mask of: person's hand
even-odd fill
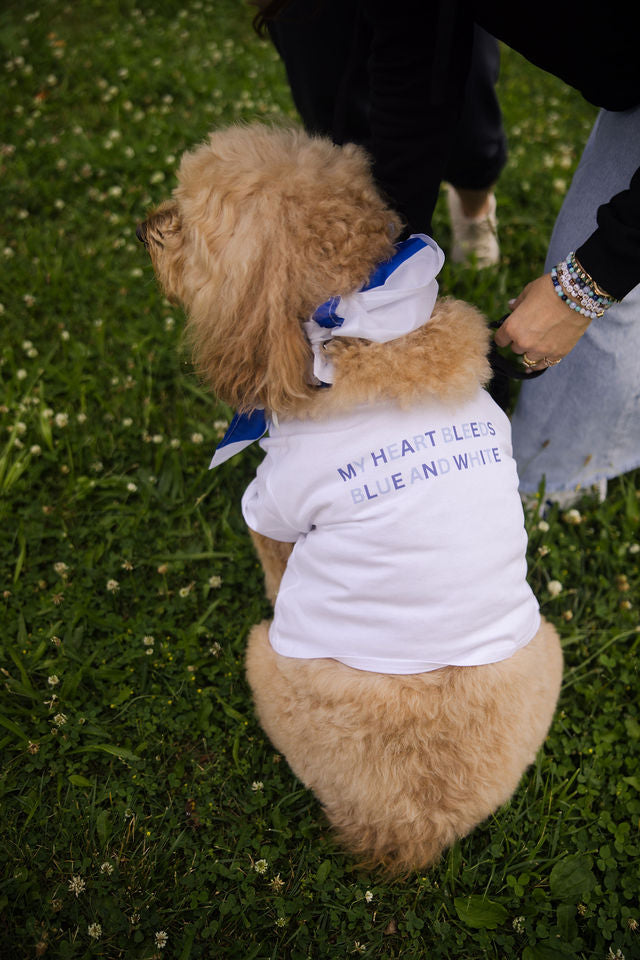
[[[549,273],[528,284],[512,304],[512,313],[495,334],[495,341],[498,346],[511,348],[516,353],[521,355],[528,370],[532,372],[556,364],[569,353],[589,326],[590,320],[569,307],[556,293]]]

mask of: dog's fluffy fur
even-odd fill
[[[407,405],[431,396],[453,403],[467,400],[488,377],[486,323],[475,309],[455,300],[439,300],[428,324],[405,337],[383,344],[339,337],[328,346],[335,371],[334,385],[327,391],[313,387],[311,351],[301,325],[322,301],[360,289],[378,263],[390,257],[401,224],[374,187],[366,155],[356,146],[337,147],[296,130],[252,125],[212,133],[208,142],[183,157],[174,198],[160,207],[139,229],[166,295],[185,306],[196,365],[219,397],[240,411],[263,407],[282,418],[321,418],[365,402]],[[563,657],[555,629],[544,621],[534,640],[509,659],[485,666],[449,667],[417,675],[382,675],[352,669],[332,659],[306,660],[282,657],[269,646],[267,621],[256,626],[248,639],[247,673],[261,725],[303,782],[315,792],[344,845],[365,864],[400,873],[423,867],[508,800],[545,737],[559,696]],[[274,601],[292,545],[251,534],[264,569],[267,594]]]

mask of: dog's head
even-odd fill
[[[345,295],[359,289],[377,264],[390,256],[401,224],[374,187],[366,153],[354,145],[339,147],[298,130],[254,124],[213,132],[207,142],[182,157],[173,199],[161,205],[138,229],[138,236],[148,248],[158,278],[167,296],[185,306],[196,365],[221,399],[244,412],[259,407],[282,414],[298,411],[312,396],[311,351],[301,326],[317,306],[332,296]]]

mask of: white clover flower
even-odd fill
[[[255,792],[260,792],[264,789],[264,785],[262,781],[254,781],[252,784],[252,791]]]
[[[275,922],[276,926],[281,928],[286,926],[287,924],[287,920],[284,916],[279,916],[276,920]]]
[[[42,450],[40,446],[36,444],[35,444],[30,447],[30,453],[35,456],[37,456],[41,454]]]
[[[199,444],[203,442],[204,438],[202,434],[198,432],[196,432],[191,435],[191,441],[195,444]]]
[[[48,681],[49,686],[53,687],[59,684],[59,679],[57,675],[52,675],[48,677]]]
[[[636,543],[632,543],[629,547],[628,550],[630,554],[634,554],[634,555],[640,552],[640,544]]]
[[[164,931],[159,931],[155,933],[155,943],[156,947],[160,949],[164,949],[168,941],[168,934]]]
[[[67,716],[62,713],[57,713],[53,718],[53,722],[59,727],[63,726],[67,721]]]
[[[133,423],[133,422],[132,418],[127,417],[122,420],[122,426],[126,428],[130,427]]]
[[[172,449],[176,449],[180,448],[181,444],[181,441],[177,438],[172,438],[170,442],[170,446]]]
[[[107,581],[106,588],[109,592],[114,593],[118,592],[119,588],[119,583],[116,579],[111,579]]]
[[[556,580],[552,580],[547,584],[547,589],[551,597],[555,597],[559,595],[563,590],[563,584]]]
[[[254,865],[254,869],[257,873],[262,875],[266,873],[268,869],[268,862],[264,859],[259,859]]]
[[[525,916],[518,916],[513,919],[512,924],[513,929],[516,933],[520,934],[524,933],[525,927]]]
[[[21,345],[23,350],[26,352],[31,349],[33,345],[32,341],[28,340],[24,340]]]
[[[15,254],[14,250],[10,247],[5,247],[3,250],[3,256],[7,259],[9,259],[15,256]]]
[[[54,563],[53,568],[56,573],[60,576],[64,576],[68,571],[68,565],[62,561]]]
[[[16,378],[20,381],[26,379],[27,375],[27,371],[22,368],[17,370],[16,374]]]
[[[62,412],[55,415],[54,420],[57,427],[61,428],[65,428],[68,424],[69,420],[69,416],[66,412]]]
[[[33,295],[29,294],[25,294],[22,299],[26,306],[30,308],[36,303],[36,299]]]
[[[70,338],[70,333],[66,329],[62,329],[60,333],[60,336],[63,341],[68,341]]]
[[[127,484],[127,491],[132,492],[137,492],[137,486],[134,482],[130,482],[128,483]]]
[[[150,183],[155,184],[162,183],[165,179],[165,173],[162,171],[157,171],[152,175],[150,179]]]
[[[220,655],[222,648],[220,644],[216,640],[210,648],[209,646],[209,652],[212,656],[217,657]]]
[[[365,893],[364,898],[367,903],[370,903],[373,899],[373,893],[369,890],[368,889]]]
[[[164,437],[160,434],[154,434],[151,439],[153,443],[157,445],[162,443]]]
[[[194,584],[192,583],[188,585],[179,589],[179,596],[182,598],[186,598],[191,592],[193,588]]]
[[[147,635],[143,637],[143,645],[148,647],[153,645],[155,643],[155,639],[152,635]]]
[[[564,514],[564,518],[567,523],[571,525],[579,525],[583,520],[582,516],[578,510],[574,508],[572,508]]]
[[[112,875],[114,869],[112,864],[108,862],[103,862],[100,868],[100,872],[108,875]]]
[[[167,316],[164,320],[164,325],[166,330],[169,331],[173,329],[175,325],[175,321],[173,317]]]
[[[222,578],[218,575],[214,575],[209,578],[208,582],[210,587],[214,589],[219,588],[222,584]]]
[[[83,424],[87,421],[88,417],[85,413],[81,412],[82,413],[77,414],[76,419],[79,424]]]
[[[15,424],[14,430],[15,429],[17,435],[22,436],[26,433],[27,428],[25,422],[20,421]]]
[[[548,522],[544,520],[540,520],[537,525],[538,530],[542,532],[547,532],[550,528],[549,524]]]
[[[86,888],[86,884],[84,880],[79,876],[73,876],[69,883],[68,888],[73,893],[78,897]]]
[[[130,276],[133,278],[139,278],[143,276],[144,274],[142,268],[138,267],[134,268],[130,271]]]
[[[102,929],[100,924],[96,923],[93,923],[88,926],[88,934],[91,939],[97,940],[101,937],[102,933]]]

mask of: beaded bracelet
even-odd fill
[[[603,305],[600,296],[592,296],[590,289],[585,286],[575,282],[568,269],[566,263],[562,263],[557,269],[559,280],[562,287],[567,294],[587,309],[597,312]]]
[[[603,316],[605,310],[618,301],[602,290],[581,265],[572,251],[568,254],[567,258],[551,270],[551,276],[556,294],[572,309],[584,316],[593,319]]]
[[[566,261],[559,265],[561,282],[563,286],[566,290],[572,287],[597,305],[608,306],[611,302],[609,298],[596,293],[593,289],[591,285],[580,276],[573,265],[573,261],[570,254]]]
[[[566,294],[558,278],[557,268],[553,267],[551,271],[551,278],[553,282],[555,291],[562,301],[566,303],[569,307],[582,315],[591,319],[595,319],[599,316],[603,316],[604,310],[598,313],[594,310],[589,310],[579,304]]]

